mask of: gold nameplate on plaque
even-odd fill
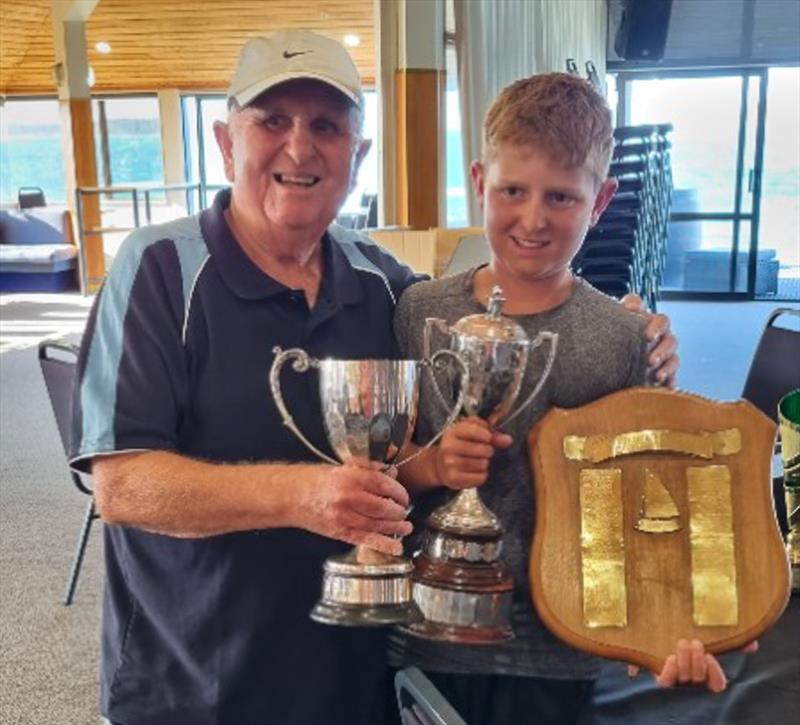
[[[577,648],[658,670],[681,638],[701,640],[709,653],[735,649],[756,638],[777,620],[789,597],[788,568],[771,500],[771,463],[776,424],[747,402],[719,403],[697,396],[658,388],[634,388],[609,395],[581,408],[550,410],[530,432],[529,445],[536,497],[534,534],[530,565],[531,593],[539,615],[554,634]]]
[[[691,467],[687,468],[690,533],[691,570],[693,599],[693,618],[696,625],[703,626],[735,625],[738,620],[738,606],[730,472],[727,466]]]
[[[624,626],[627,622],[624,541],[621,500],[621,470],[617,469],[581,470],[580,481],[581,538],[584,619],[588,627]]]
[[[623,455],[649,451],[673,451],[708,459],[715,455],[724,455],[738,452],[741,447],[741,436],[738,428],[712,432],[702,431],[695,433],[671,430],[636,430],[614,435],[564,436],[564,453],[569,460],[583,460],[597,463]]]

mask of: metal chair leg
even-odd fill
[[[96,513],[94,500],[92,497],[87,508],[76,549],[70,574],[63,602],[64,606],[70,606],[73,600],[78,578],[84,555],[92,523],[99,515]]]

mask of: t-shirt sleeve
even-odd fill
[[[187,395],[187,364],[182,337],[184,305],[177,252],[171,240],[145,241],[133,234],[123,245],[96,300],[82,344],[73,402],[73,423],[71,441],[71,464],[78,470],[88,470],[93,456],[139,450],[174,450],[178,442],[178,430]]]
[[[398,303],[395,308],[393,321],[394,333],[399,353],[402,358],[414,358],[412,347],[412,341],[410,331],[410,324],[412,312],[411,296],[406,293],[401,296]]]
[[[648,361],[648,342],[646,338],[645,333],[647,322],[645,318],[638,316],[635,318],[634,333],[630,335],[629,342],[630,348],[628,378],[624,387],[631,387],[645,385],[647,381]]]

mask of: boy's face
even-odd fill
[[[569,168],[534,147],[500,144],[487,162],[472,164],[472,180],[484,214],[484,228],[491,247],[494,271],[501,277],[515,278],[521,281],[560,281],[569,274],[569,264],[581,245],[589,227],[597,222],[619,185],[615,179],[606,180],[598,187],[591,172],[584,168]]]

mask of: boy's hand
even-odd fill
[[[724,691],[727,685],[727,679],[718,659],[711,654],[706,653],[703,644],[698,640],[691,640],[682,639],[677,642],[676,652],[668,656],[661,672],[655,676],[656,681],[661,687],[670,688],[678,684],[704,685],[710,691],[716,693]],[[743,648],[743,652],[750,653],[757,651],[759,642],[754,641]],[[628,673],[631,677],[638,675],[639,668],[629,664]]]
[[[436,450],[435,465],[439,481],[448,488],[461,489],[479,486],[486,481],[490,462],[496,448],[506,449],[512,442],[511,436],[492,430],[486,421],[476,417],[471,417],[457,422],[450,426],[444,434]]]
[[[634,294],[627,294],[621,299],[621,303],[630,311],[640,314],[646,317],[648,321],[645,332],[649,350],[648,365],[648,378],[654,381],[659,385],[672,388],[676,387],[676,380],[679,363],[679,358],[676,351],[678,344],[676,338],[670,329],[670,319],[665,315],[648,312],[643,302],[639,296]]]

